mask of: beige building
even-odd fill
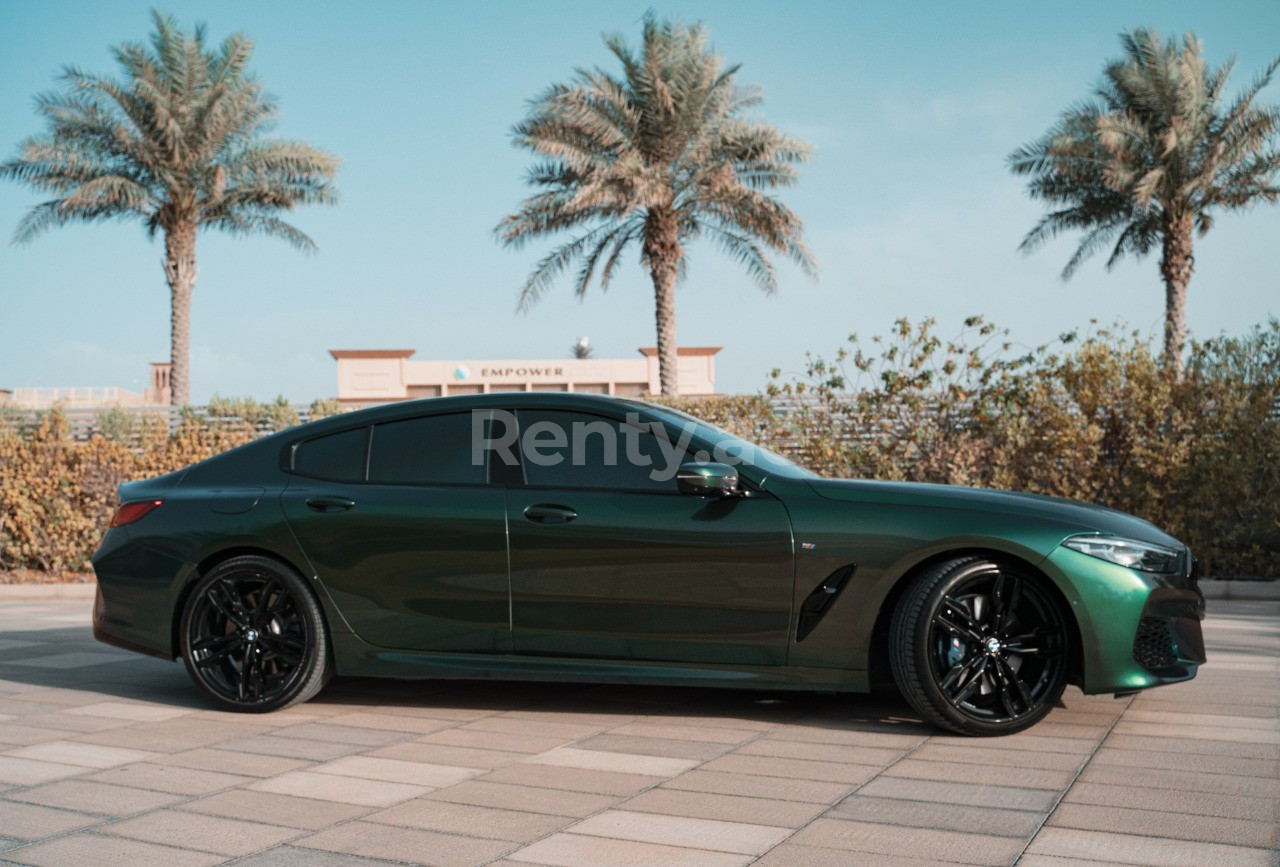
[[[67,409],[81,409],[119,407],[124,408],[168,405],[170,398],[170,363],[151,363],[150,385],[141,393],[114,386],[88,387],[36,387],[0,389],[0,403],[26,409],[46,409],[58,406]]]
[[[411,360],[415,350],[329,350],[338,363],[338,401],[362,405],[450,395],[534,391],[592,393],[631,397],[660,393],[657,351],[652,347],[639,349],[640,358],[616,359],[521,359],[442,361]],[[686,396],[713,394],[715,390],[715,356],[722,347],[682,347],[678,349],[680,393]]]

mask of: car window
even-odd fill
[[[328,480],[358,482],[364,478],[368,427],[361,427],[307,440],[296,446],[293,455],[293,471],[299,474]]]
[[[369,481],[375,483],[408,484],[485,484],[486,478],[483,450],[473,456],[473,413],[464,412],[402,420],[374,425],[369,460]],[[475,418],[482,423],[488,413],[480,413]]]
[[[520,409],[519,413],[521,454],[527,484],[536,487],[561,487],[618,490],[676,492],[675,474],[679,465],[689,459],[686,452],[664,437],[661,441],[647,425],[635,426],[625,422],[585,413],[566,411]]]

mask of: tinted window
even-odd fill
[[[525,475],[528,485],[542,487],[568,487],[619,490],[676,492],[675,471],[689,456],[664,437],[662,441],[647,425],[633,426],[624,422],[583,413],[546,410],[519,410],[520,437]]]
[[[375,425],[370,453],[369,481],[384,483],[443,484],[484,484],[486,480],[483,451],[479,463],[473,462],[472,445],[472,413],[467,412],[411,419]],[[481,422],[487,412],[476,416]]]
[[[362,427],[304,441],[294,449],[293,470],[300,474],[325,479],[344,481],[362,481],[364,474],[368,428]]]

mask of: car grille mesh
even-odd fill
[[[1144,617],[1140,621],[1133,647],[1133,653],[1135,660],[1148,669],[1155,670],[1163,669],[1174,665],[1177,660],[1170,631],[1165,621],[1157,618]]]

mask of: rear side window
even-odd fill
[[[356,482],[363,481],[367,448],[368,427],[361,427],[304,441],[295,447],[293,458],[293,471],[299,474],[327,480]]]
[[[369,465],[369,481],[375,483],[400,484],[457,484],[482,485],[487,483],[483,449],[473,456],[473,424],[483,425],[486,414],[466,412],[433,416],[383,423],[374,426]]]

